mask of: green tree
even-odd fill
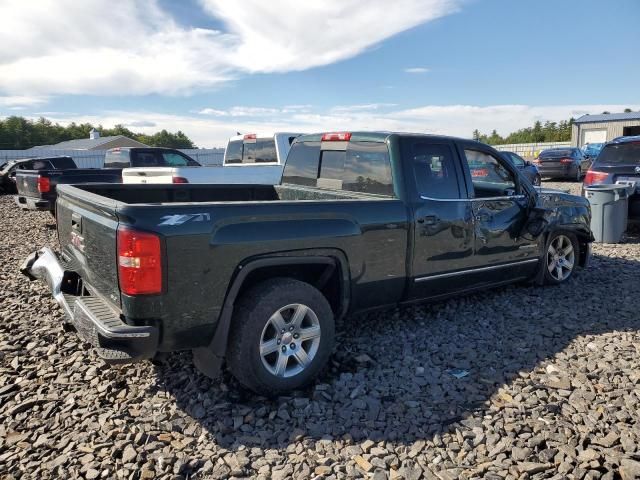
[[[33,120],[15,116],[0,119],[0,149],[27,149],[35,146],[56,144],[63,141],[89,138],[89,132],[94,128],[100,132],[102,136],[108,136],[123,135],[151,146],[160,146],[174,148],[195,148],[193,142],[181,130],[174,133],[165,130],[149,135],[134,132],[120,124],[108,129],[104,128],[100,125],[95,126],[89,123],[78,124],[73,122],[64,127],[43,117]]]
[[[633,110],[629,108],[625,108],[624,111],[624,113],[631,113],[632,111]]]

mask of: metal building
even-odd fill
[[[603,143],[618,137],[623,136],[640,135],[640,112],[629,112],[627,113],[619,113],[592,115],[588,114],[576,119],[572,127],[572,135],[571,146],[582,147],[588,143]]]

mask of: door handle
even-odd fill
[[[440,220],[438,216],[434,215],[430,215],[418,219],[417,221],[422,224],[429,225],[433,225],[438,224]]]
[[[487,214],[479,214],[475,216],[475,218],[477,221],[486,222],[490,221],[492,217],[491,215]]]

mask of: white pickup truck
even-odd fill
[[[300,133],[279,132],[265,135],[253,134],[238,135],[230,138],[225,151],[223,166],[184,166],[125,168],[122,172],[123,183],[138,183],[157,184],[180,183],[213,184],[250,184],[273,185],[280,183],[285,161],[292,142]]]

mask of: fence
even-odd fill
[[[536,158],[540,151],[551,148],[567,148],[571,146],[571,142],[545,142],[543,143],[531,143],[515,144],[495,145],[494,148],[501,151],[510,151],[516,153],[521,156],[527,158]]]
[[[95,151],[85,150],[50,150],[38,149],[36,150],[0,150],[0,166],[9,160],[41,157],[60,156],[68,156],[72,157],[79,168],[99,168],[103,167],[106,150]],[[188,155],[203,165],[212,166],[221,166],[223,162],[224,149],[218,148],[216,149],[180,149],[180,151]]]

